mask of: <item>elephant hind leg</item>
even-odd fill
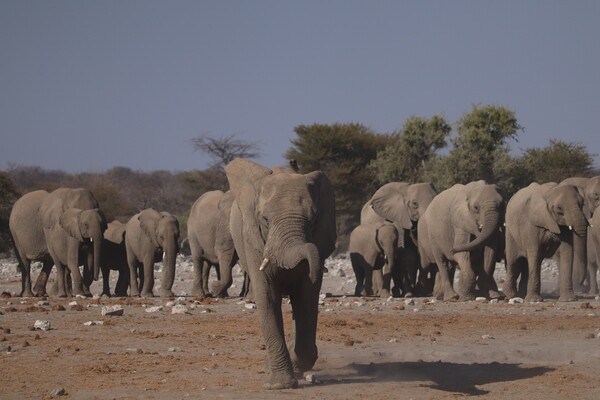
[[[295,373],[302,373],[312,369],[318,358],[318,352],[316,342],[316,335],[318,312],[318,291],[315,292],[313,284],[305,277],[299,285],[290,289],[290,298],[293,310],[294,322],[292,326],[293,330],[288,348],[293,369]]]

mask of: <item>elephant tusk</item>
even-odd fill
[[[479,230],[482,230],[483,228],[483,224],[480,224],[479,226]]]
[[[260,271],[264,270],[264,269],[267,265],[269,263],[269,259],[267,258],[265,258],[259,268]]]
[[[568,227],[571,232],[573,229],[573,228],[570,224]]]
[[[93,242],[93,237],[90,237],[90,242],[94,243]]]
[[[166,256],[166,252],[163,251],[162,259],[164,260],[165,256]]]

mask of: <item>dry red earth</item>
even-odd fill
[[[71,299],[47,298],[49,305],[37,305],[41,299],[0,298],[0,399],[51,399],[53,389],[63,387],[68,399],[282,399],[358,399],[362,398],[441,399],[471,397],[486,399],[600,399],[600,302],[592,297],[571,303],[559,303],[552,299],[536,304],[518,304],[479,302],[453,303],[433,302],[429,299],[415,299],[415,305],[406,305],[404,299],[385,300],[345,297],[335,292],[320,307],[318,338],[320,356],[313,372],[316,383],[301,380],[298,390],[263,391],[265,352],[262,342],[255,310],[249,309],[237,297],[223,300],[184,298],[189,314],[172,314],[166,299],[135,299],[127,298]],[[124,309],[124,316],[101,316],[102,305],[121,304]],[[325,292],[337,287],[349,278],[326,276]],[[32,330],[36,320],[49,320],[53,329],[48,331]],[[20,282],[14,279],[0,282],[0,290],[16,290]],[[164,309],[155,313],[147,313],[145,308],[161,304]],[[284,304],[288,329],[291,318],[290,305]],[[102,321],[103,325],[85,326],[86,321]],[[68,305],[75,299],[80,307]]]

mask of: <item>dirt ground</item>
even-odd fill
[[[480,301],[446,303],[420,297],[411,304],[402,299],[356,298],[348,295],[353,291],[352,273],[347,260],[342,259],[331,265],[325,277],[320,312],[318,330],[319,359],[312,372],[314,381],[300,380],[298,390],[263,391],[265,351],[260,334],[256,312],[252,305],[236,297],[225,299],[199,299],[187,296],[176,299],[92,298],[65,299],[50,297],[46,299],[9,297],[0,298],[0,399],[45,399],[57,397],[52,391],[63,387],[66,399],[352,399],[371,398],[388,399],[452,399],[466,397],[486,399],[600,399],[600,301],[592,296],[570,303],[557,303],[551,289],[556,273],[547,267],[544,283],[548,298],[543,303],[525,304]],[[0,271],[0,291],[14,293],[19,291],[20,277],[10,263]],[[191,268],[188,262],[179,263],[175,293],[185,295],[191,281]],[[119,304],[125,309],[123,316],[101,316],[102,306]],[[173,314],[170,302],[185,304],[188,310],[186,314]],[[50,321],[51,330],[33,330],[37,320]],[[287,329],[291,321],[291,307],[284,301]],[[239,290],[241,279],[238,273],[231,295]],[[152,306],[163,306],[158,312],[147,312]],[[100,292],[100,283],[95,283],[91,291]],[[102,321],[91,326],[83,325],[89,321]]]

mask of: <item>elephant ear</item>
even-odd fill
[[[116,244],[120,244],[124,243],[125,233],[127,225],[115,220],[108,224],[108,226],[104,234],[105,239]]]
[[[448,211],[453,213],[453,217],[454,225],[462,230],[471,234],[475,235],[479,234],[479,228],[477,224],[475,219],[470,210],[469,203],[469,197],[462,190],[459,194],[459,198],[457,202],[457,207]]]
[[[178,230],[179,228],[179,222],[177,218],[170,213],[164,211],[159,213],[162,219],[163,218],[171,219],[176,226]]]
[[[82,210],[75,208],[70,208],[61,214],[58,222],[61,228],[65,230],[70,236],[80,241],[84,240],[80,227],[79,223]]]
[[[391,221],[399,228],[411,230],[412,226],[412,220],[410,219],[410,215],[405,203],[406,190],[409,186],[409,183],[399,182],[392,182],[382,186],[376,191],[371,200],[373,210],[379,215],[387,220]]]
[[[312,242],[317,246],[321,260],[327,258],[335,249],[337,237],[336,231],[335,206],[335,197],[333,187],[325,174],[320,171],[315,171],[304,175],[309,183],[309,188],[316,210],[316,218],[312,233]]]
[[[141,212],[137,219],[140,221],[140,226],[142,230],[148,237],[151,241],[154,246],[158,248],[160,246],[158,242],[158,238],[156,233],[158,226],[158,222],[162,217],[160,213],[153,209],[149,208]]]
[[[244,239],[257,251],[262,253],[264,247],[264,243],[259,228],[259,223],[256,219],[256,208],[261,179],[272,174],[271,170],[253,162],[243,159],[237,158],[225,166],[226,175],[237,205],[241,212],[243,226],[244,228]]]
[[[530,216],[530,220],[533,225],[547,230],[555,234],[561,234],[560,227],[554,219],[548,207],[548,203],[545,195],[548,194],[549,190],[542,196],[533,193],[528,202],[528,209]]]

